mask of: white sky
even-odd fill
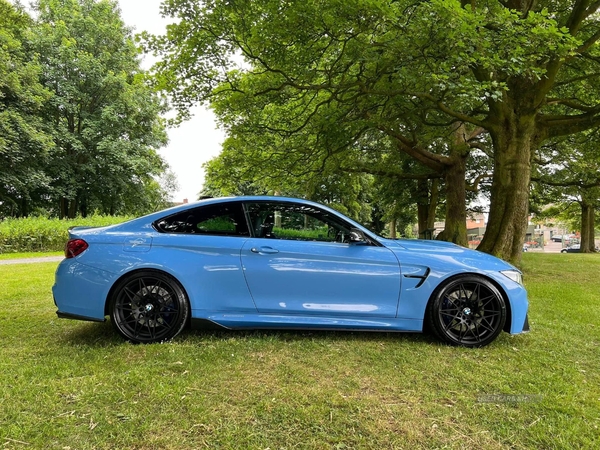
[[[173,194],[173,200],[180,202],[185,198],[191,201],[195,200],[204,183],[204,172],[202,168],[202,164],[220,153],[224,135],[223,131],[217,130],[213,113],[202,106],[193,110],[194,117],[177,128],[168,129],[169,144],[159,151],[169,164],[172,170],[176,175],[181,190]],[[122,18],[126,24],[134,29],[134,33],[139,33],[145,30],[153,34],[163,34],[166,25],[170,22],[160,16],[159,7],[162,0],[119,0]],[[150,56],[146,56],[143,61],[143,67],[147,69],[153,64]]]

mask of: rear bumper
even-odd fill
[[[105,306],[109,290],[114,282],[116,275],[81,264],[74,258],[63,260],[58,266],[55,276],[55,283],[52,290],[58,317],[65,318],[101,322],[105,321]]]
[[[528,314],[526,314],[525,321],[524,323],[522,332],[529,332],[530,330],[530,328],[528,320]]]

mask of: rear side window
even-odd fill
[[[208,205],[188,210],[157,220],[154,224],[156,230],[167,233],[233,236],[250,236],[241,203],[236,202]]]

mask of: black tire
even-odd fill
[[[474,275],[469,275],[452,279],[441,286],[434,295],[428,306],[427,315],[427,324],[437,337],[448,344],[472,348],[485,346],[492,342],[503,329],[506,321],[506,305],[503,296],[493,284],[485,278]]]
[[[179,334],[185,326],[188,320],[190,312],[189,303],[184,290],[178,282],[169,276],[161,272],[151,271],[142,271],[134,274],[120,281],[113,291],[110,302],[110,314],[111,320],[117,332],[127,340],[134,343],[150,343],[161,342],[171,339]]]

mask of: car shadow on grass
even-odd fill
[[[117,334],[109,320],[107,320],[106,322],[73,322],[74,326],[64,332],[63,340],[66,345],[80,346],[84,345],[92,347],[104,347],[118,345],[126,342]]]
[[[194,329],[185,331],[177,338],[187,342],[213,340],[247,340],[262,339],[280,342],[287,342],[291,343],[312,341],[335,342],[391,342],[395,343],[404,342],[408,343],[439,344],[439,341],[427,333],[380,332],[337,330],[292,330],[272,329],[250,330],[210,330]]]
[[[197,329],[187,329],[170,342],[175,343],[181,342],[190,345],[202,345],[208,341],[251,340],[262,339],[275,342],[287,342],[291,343],[312,341],[335,342],[379,342],[402,343],[419,343],[427,345],[440,345],[440,342],[428,333],[408,333],[326,330],[281,330],[277,329],[257,330],[240,330],[236,331],[224,329],[209,330]],[[106,322],[80,322],[64,332],[63,338],[64,344],[78,346],[103,347],[119,345],[131,345],[122,338],[115,330],[108,319]]]

